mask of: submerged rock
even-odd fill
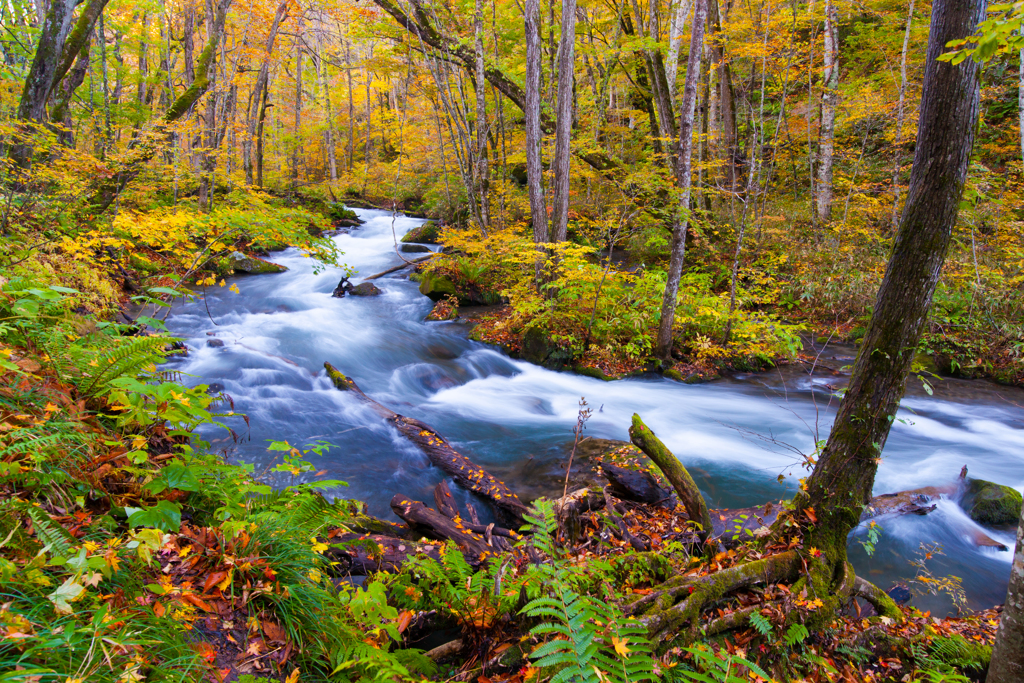
[[[413,244],[408,243],[400,245],[400,251],[404,253],[427,253],[433,251],[428,246],[421,244]]]
[[[289,270],[285,267],[256,257],[247,256],[237,251],[233,251],[228,257],[228,262],[230,266],[235,272],[239,272],[251,274],[259,274],[283,272]]]
[[[1022,494],[1010,487],[978,479],[970,479],[968,485],[967,494],[964,501],[964,507],[974,521],[983,524],[993,525],[1016,524],[1019,516],[1022,504]]]
[[[384,292],[371,282],[363,282],[351,288],[349,292],[352,296],[378,296]]]

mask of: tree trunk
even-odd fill
[[[818,223],[823,224],[830,220],[833,188],[834,136],[839,79],[837,10],[833,0],[827,0],[825,11],[824,50],[824,70],[820,117],[815,207]]]
[[[829,439],[798,503],[797,511],[805,514],[809,526],[804,533],[804,546],[820,549],[822,556],[814,559],[811,574],[820,595],[846,560],[847,533],[857,525],[863,508],[870,498],[877,466],[908,377],[954,227],[974,139],[979,107],[979,66],[969,59],[957,66],[937,61],[949,41],[971,36],[984,12],[985,0],[936,0],[933,4],[916,146],[908,195],[893,249],[868,327]]]
[[[266,98],[265,93],[268,87],[269,75],[269,66],[275,40],[281,24],[287,15],[288,1],[284,0],[278,6],[273,21],[269,30],[262,61],[253,89],[252,98],[248,112],[245,136],[242,143],[243,161],[247,184],[252,185],[254,181],[252,153],[253,142],[258,123],[262,116]]]
[[[1010,577],[1007,598],[1004,605],[994,645],[986,683],[1018,683],[1024,679],[1024,507],[1022,507]]]
[[[291,176],[293,189],[297,188],[299,171],[301,119],[302,97],[302,86],[303,54],[302,43],[303,23],[300,15],[296,29],[295,48],[295,78],[296,84],[295,89],[293,131],[293,148],[291,162]]]
[[[660,315],[655,352],[656,357],[670,360],[672,349],[672,330],[682,269],[685,255],[686,237],[690,213],[690,194],[692,179],[693,128],[696,105],[697,86],[700,79],[700,57],[703,46],[704,29],[707,15],[708,3],[717,0],[696,0],[685,83],[680,109],[678,156],[675,163],[675,174],[680,190],[676,218],[674,222],[671,241],[671,255]]]
[[[63,63],[62,53],[71,25],[73,11],[76,4],[74,0],[53,0],[42,22],[37,46],[31,67],[25,80],[17,112],[17,118],[22,121],[46,122],[46,103],[57,79],[58,72]],[[69,68],[76,55],[76,51],[66,60]]]
[[[542,51],[539,22],[540,0],[525,0],[526,77],[525,84],[525,123],[527,170],[527,179],[532,227],[535,243],[544,243],[548,241],[548,222],[546,202],[544,194],[541,149],[542,136],[541,123],[541,79]]]
[[[682,40],[682,34],[685,27],[686,19],[690,11],[693,0],[677,0],[677,2],[670,26],[669,48],[665,66],[668,87],[673,99],[675,98],[679,56]]]
[[[573,93],[576,15],[576,0],[562,0],[561,31],[558,53],[558,83],[554,162],[554,189],[551,230],[549,238],[552,242],[566,241],[567,233],[570,181],[571,132],[573,115]]]
[[[907,80],[907,59],[915,1],[911,0],[909,7],[901,55],[901,80],[898,98],[898,103],[896,133],[894,144],[894,156],[892,182],[893,186],[893,202],[891,214],[891,224],[894,231],[897,226],[899,201],[900,197],[899,174],[901,169],[903,136],[904,109]],[[1020,96],[1024,98],[1024,90]]]
[[[262,100],[259,105],[259,113],[257,125],[256,136],[255,164],[256,168],[256,185],[262,189],[264,186],[264,132],[267,108],[272,105],[268,104],[269,97],[269,81],[262,91]]]
[[[62,80],[53,98],[53,103],[51,109],[51,120],[56,123],[61,124],[62,128],[59,133],[58,138],[64,146],[73,148],[75,144],[70,113],[70,106],[74,92],[83,83],[90,66],[90,53],[91,41],[87,40],[81,47],[73,67]]]
[[[739,152],[734,96],[730,67],[726,60],[720,37],[721,29],[721,20],[718,0],[708,0],[707,20],[716,37],[711,43],[712,61],[718,65],[718,114],[721,118],[722,140],[721,154],[724,161],[727,185],[730,192],[735,192],[738,178],[738,171],[742,161]]]
[[[475,190],[478,195],[478,219],[482,233],[486,236],[490,221],[489,195],[488,122],[486,104],[486,84],[483,39],[483,12],[481,0],[476,0],[474,18],[474,38],[475,66],[474,72],[476,145],[475,164]]]

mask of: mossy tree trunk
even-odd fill
[[[811,578],[819,595],[833,586],[846,560],[847,534],[857,525],[862,510],[869,500],[882,450],[902,396],[949,245],[966,176],[979,112],[979,68],[970,60],[956,66],[938,60],[948,42],[971,35],[984,13],[985,0],[937,0],[933,5],[917,141],[907,200],[882,285],[846,392],[827,443],[796,509],[807,526],[804,533],[805,548],[811,550]]]
[[[1015,548],[1007,597],[1003,608],[986,683],[1015,683],[1024,680],[1024,507],[1022,507]]]

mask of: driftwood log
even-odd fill
[[[505,484],[455,450],[441,434],[421,421],[398,414],[369,397],[351,380],[329,363],[324,362],[329,378],[339,390],[350,392],[369,405],[390,424],[422,450],[434,465],[449,475],[461,486],[487,500],[500,524],[516,529],[523,524],[523,515],[528,509]]]
[[[339,575],[364,576],[379,572],[392,573],[401,569],[402,565],[413,555],[426,555],[435,559],[440,559],[440,545],[375,534],[369,535],[350,533],[342,533],[328,540],[341,546],[333,546],[325,552],[325,556],[334,563],[334,572]]]
[[[712,523],[706,503],[690,474],[682,464],[643,422],[638,415],[634,413],[629,431],[631,441],[647,455],[659,468],[675,489],[691,520],[700,524],[699,537],[705,543],[712,532]]]
[[[632,470],[612,464],[602,463],[601,468],[603,474],[608,479],[612,494],[621,499],[634,501],[654,505],[660,505],[670,509],[675,507],[676,502],[674,493],[663,488],[649,472]]]
[[[371,281],[392,273],[405,269],[429,259],[436,255],[436,253],[432,253],[422,257],[411,259],[406,262],[390,268],[365,278],[364,281]]]
[[[459,517],[451,519],[428,507],[401,494],[397,494],[391,501],[391,509],[414,530],[430,538],[454,541],[463,552],[470,564],[478,565],[490,557],[508,548],[504,543],[496,543],[493,534],[494,524],[484,527],[484,533],[480,534],[466,527]]]

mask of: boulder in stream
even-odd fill
[[[400,252],[405,253],[427,253],[433,251],[428,246],[421,244],[413,244],[408,243],[400,245]]]
[[[973,520],[981,524],[994,525],[1016,524],[1022,504],[1022,494],[1010,487],[983,480],[970,479],[963,503],[964,508]]]
[[[363,282],[351,288],[348,293],[354,296],[378,296],[384,292],[371,282]]]
[[[255,257],[245,255],[238,251],[234,251],[228,257],[229,266],[236,272],[255,274],[275,273],[287,271],[286,267]]]

